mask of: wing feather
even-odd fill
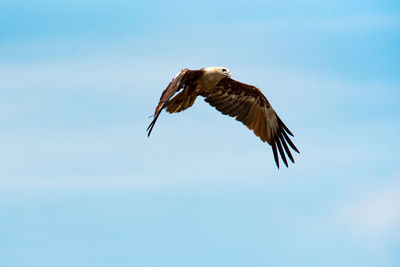
[[[199,77],[203,72],[202,70],[190,70],[186,68],[182,70],[174,77],[165,90],[163,91],[158,104],[155,110],[153,117],[154,118],[150,124],[147,129],[149,137],[155,124],[161,112],[167,105],[169,101],[175,94],[177,92],[186,86],[191,82]],[[179,103],[174,108],[178,109],[185,103]],[[185,99],[182,101],[190,101],[190,99]],[[190,104],[189,102],[185,104]]]
[[[234,99],[231,102],[230,100],[230,105],[227,106],[225,110],[226,114],[232,117],[236,116],[236,114],[238,111],[241,105],[241,104],[238,100]]]
[[[272,143],[272,148],[274,159],[279,170],[279,161],[277,152],[276,143]]]
[[[297,152],[298,153],[300,153],[298,149],[296,147],[292,142],[286,133],[287,132],[282,131],[282,133],[284,137],[287,142],[291,147],[291,148]]]
[[[294,159],[286,143],[284,137],[283,139],[282,133],[279,137],[282,144],[286,152],[286,153],[291,161],[293,162],[291,163],[294,163]]]
[[[288,166],[288,164],[286,159],[285,154],[283,151],[283,150],[279,137],[278,137],[276,141],[277,146],[282,159],[286,166],[287,168]]]
[[[288,165],[286,154],[294,164],[294,160],[288,145],[295,151],[299,153],[298,149],[294,145],[288,135],[293,136],[292,132],[288,128],[281,120],[275,112],[264,95],[257,87],[239,82],[229,78],[223,78],[205,97],[205,101],[222,113],[236,118],[236,120],[240,121],[251,130],[263,141],[271,145],[275,161],[279,169],[279,165],[278,152],[286,167]]]
[[[241,110],[239,114],[237,115],[236,120],[240,121],[244,121],[247,117],[248,114],[251,107],[252,106],[248,103],[244,103]]]

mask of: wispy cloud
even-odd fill
[[[393,30],[400,29],[400,19],[394,16],[372,15],[353,15],[351,16],[336,16],[314,17],[298,18],[294,19],[286,18],[277,19],[267,23],[266,25],[277,28],[295,28],[316,29],[328,31],[343,31],[368,30],[392,29]]]
[[[397,175],[392,181],[383,186],[377,186],[369,188],[368,193],[363,193],[353,197],[343,206],[338,211],[338,215],[340,220],[347,228],[350,233],[355,237],[372,240],[380,240],[388,238],[400,238],[400,235],[393,235],[393,233],[399,233],[400,229],[400,175]]]

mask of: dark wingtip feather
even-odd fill
[[[150,135],[154,126],[154,123],[151,123],[147,129],[148,133],[147,136],[150,137]]]
[[[285,139],[290,146],[293,150],[300,154],[300,152],[299,151],[287,135],[285,131],[282,131],[282,133]]]
[[[282,121],[279,117],[279,116],[276,115],[279,123],[280,125],[281,126],[282,126],[287,133],[293,137],[294,136],[293,134],[288,128]]]
[[[295,163],[294,159],[284,139],[282,135],[282,133],[279,137],[280,141],[282,144],[286,152],[286,153],[293,164],[294,163]]]
[[[271,146],[273,151],[274,159],[276,163],[278,170],[279,168],[279,161],[277,153],[276,145],[275,141],[274,143],[273,141]]]
[[[281,142],[280,141],[278,137],[276,141],[275,141],[278,147],[279,152],[283,161],[286,166],[287,167],[288,167],[287,158],[286,160],[285,154],[282,148]]]
[[[148,133],[148,137],[150,137],[150,135],[157,120],[159,116],[160,112],[158,113],[157,113],[153,120],[150,124],[147,129]]]

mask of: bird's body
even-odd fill
[[[253,131],[263,142],[267,141],[271,145],[276,163],[279,169],[279,164],[277,148],[285,165],[288,166],[285,155],[285,151],[291,161],[295,162],[287,145],[288,144],[294,151],[299,152],[290,139],[287,134],[294,136],[283,123],[272,108],[268,101],[258,88],[254,86],[241,83],[230,78],[231,74],[227,68],[223,67],[210,67],[197,70],[184,69],[176,75],[168,86],[163,92],[154,114],[154,118],[148,128],[148,136],[150,136],[152,130],[162,110],[165,109],[170,113],[174,113],[182,111],[192,106],[198,96],[205,97],[205,101],[225,115],[235,117]],[[180,89],[184,89],[181,92],[175,95]]]

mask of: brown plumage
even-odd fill
[[[230,78],[231,75],[228,69],[221,67],[211,67],[198,70],[183,69],[180,73],[179,72],[163,92],[155,111],[153,120],[147,129],[149,136],[162,110],[165,109],[170,113],[180,112],[192,106],[198,95],[205,97],[205,101],[222,113],[236,118],[236,120],[240,121],[256,134],[263,141],[271,145],[277,167],[279,167],[278,151],[285,165],[288,166],[286,154],[293,163],[295,162],[288,145],[295,151],[300,153],[290,139],[288,135],[293,136],[291,132],[281,120],[275,112],[266,98],[257,87],[239,82]],[[182,88],[183,90],[175,96]]]

